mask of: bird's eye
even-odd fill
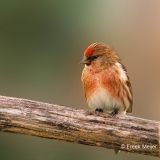
[[[92,60],[94,60],[98,58],[99,56],[97,54],[96,56],[92,56]]]

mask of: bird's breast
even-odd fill
[[[89,107],[94,110],[97,108],[101,108],[104,110],[113,110],[114,107],[117,106],[120,108],[123,108],[123,103],[120,98],[121,92],[123,92],[123,88],[120,79],[118,78],[117,71],[111,68],[106,68],[106,69],[99,72],[93,72],[93,71],[86,68],[83,70],[82,79],[84,87],[84,90],[87,102]]]
[[[84,87],[85,94],[87,99],[90,98],[91,95],[98,90],[98,92],[100,88],[104,88],[102,89],[105,90],[110,94],[113,96],[119,98],[115,95],[117,95],[120,88],[120,83],[121,83],[119,79],[116,71],[112,69],[108,68],[105,69],[99,72],[93,72],[92,70],[84,68],[82,76],[82,79]]]

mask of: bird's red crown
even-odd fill
[[[92,56],[94,52],[93,45],[91,45],[85,50],[84,55],[91,56]]]

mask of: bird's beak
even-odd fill
[[[91,62],[89,58],[89,56],[88,58],[85,54],[81,62],[79,63],[86,64],[90,64]]]

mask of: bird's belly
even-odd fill
[[[99,88],[95,90],[90,96],[88,100],[88,107],[89,105],[90,109],[95,110],[98,108],[104,109],[102,110],[109,113],[110,113],[114,111],[114,109],[118,109],[120,113],[125,114],[122,112],[126,112],[124,110],[124,106],[122,102],[112,96],[106,89],[102,88]]]

